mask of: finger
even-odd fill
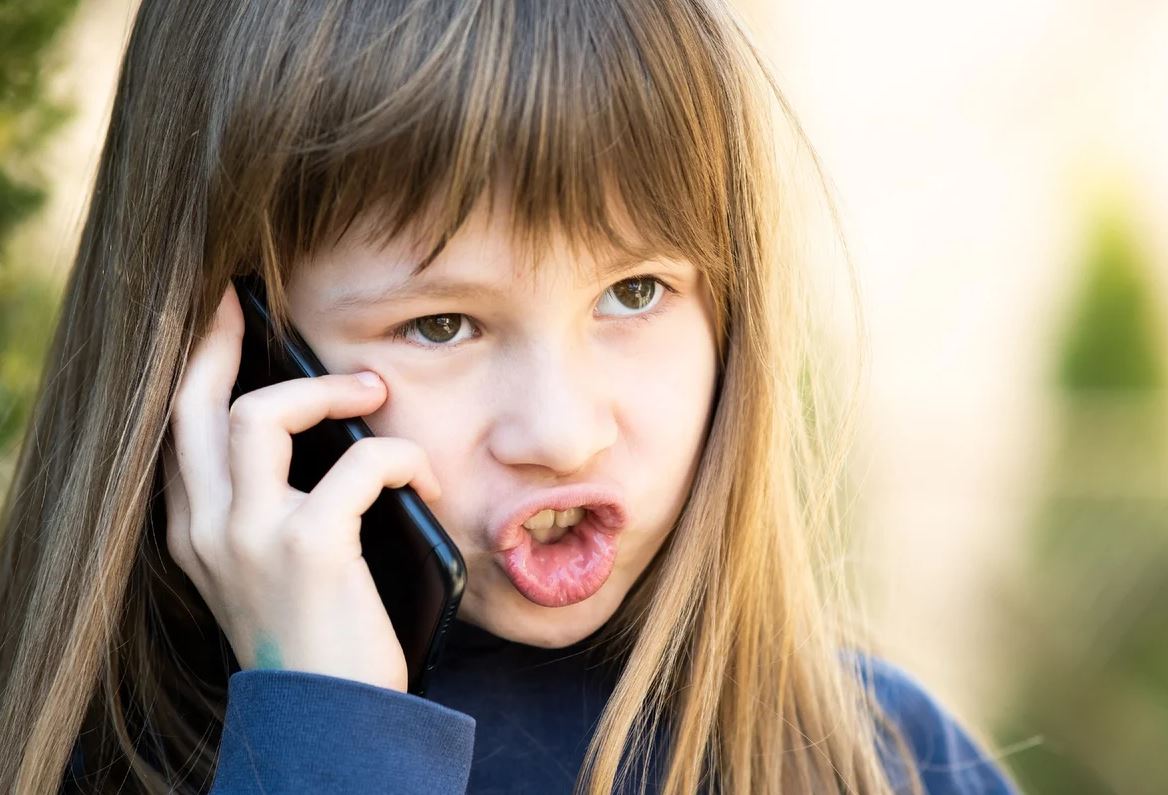
[[[197,514],[202,510],[223,510],[230,497],[230,479],[227,450],[228,424],[228,405],[239,367],[244,325],[242,310],[234,287],[229,285],[225,291],[206,335],[194,346],[175,397],[171,426],[173,431],[177,466],[182,475],[193,514]]]
[[[367,511],[385,488],[398,488],[409,485],[425,500],[437,499],[441,493],[440,485],[422,448],[413,441],[394,437],[368,437],[355,442],[322,478],[297,509],[298,524],[307,527],[319,527],[335,525],[338,516],[358,517]]]
[[[166,541],[168,552],[177,565],[197,584],[202,581],[202,565],[192,549],[190,527],[190,506],[178,467],[172,440],[168,434],[164,437],[161,456],[163,471],[164,499],[166,510]]]
[[[383,382],[377,378],[371,384],[352,374],[328,374],[317,377],[294,379],[270,385],[241,396],[231,406],[228,444],[230,476],[237,499],[259,507],[270,505],[273,500],[287,493],[292,447],[291,435],[309,429],[327,418],[340,419],[369,415],[386,401],[387,391]]]

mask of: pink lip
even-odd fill
[[[522,526],[525,521],[546,508],[563,511],[580,506],[588,508],[597,519],[596,526],[600,531],[613,536],[617,535],[627,523],[628,517],[622,496],[616,489],[598,484],[580,484],[538,491],[529,495],[502,512],[491,525],[488,531],[494,552],[499,553],[513,549],[529,538],[528,531]]]
[[[594,484],[582,484],[538,492],[524,499],[505,513],[490,528],[490,538],[496,550],[493,557],[519,593],[533,603],[546,607],[564,607],[590,598],[605,584],[614,569],[620,532],[628,520],[621,496],[615,490]],[[562,512],[578,505],[588,509],[584,520],[572,528],[564,538],[554,544],[546,545],[536,541],[522,525],[532,515],[549,508]]]

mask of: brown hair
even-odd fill
[[[537,259],[552,230],[564,230],[574,243],[680,253],[698,264],[716,299],[720,394],[690,498],[668,541],[606,629],[605,639],[626,646],[628,661],[597,728],[578,782],[580,792],[607,793],[645,753],[658,723],[671,727],[666,792],[691,793],[715,784],[723,793],[891,792],[877,749],[877,727],[887,730],[905,761],[908,748],[839,651],[863,644],[847,615],[846,584],[831,570],[841,528],[835,495],[852,414],[832,417],[823,399],[808,259],[799,256],[795,193],[784,189],[776,143],[786,131],[818,169],[818,162],[741,21],[720,1],[580,0],[555,4],[525,0],[361,0],[316,3],[143,0],[125,53],[107,139],[40,390],[0,521],[0,681],[0,791],[48,791],[57,785],[78,731],[97,789],[194,792],[210,786],[230,670],[228,648],[202,599],[166,553],[159,459],[175,387],[231,276],[255,269],[265,277],[281,330],[288,317],[283,287],[293,267],[369,212],[386,238],[417,226],[433,252],[459,227],[479,195],[506,179],[515,226]],[[611,208],[623,208],[643,240],[622,239]]]

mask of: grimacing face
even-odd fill
[[[437,259],[418,277],[408,275],[421,254],[398,240],[381,251],[361,241],[358,223],[333,247],[298,265],[288,286],[291,320],[330,372],[375,371],[389,387],[385,403],[365,419],[376,435],[408,438],[423,448],[443,490],[440,499],[426,503],[460,549],[469,574],[458,616],[502,638],[554,649],[574,643],[601,627],[613,614],[666,539],[680,513],[694,477],[715,392],[717,359],[712,302],[706,280],[689,261],[664,259],[633,263],[608,277],[596,277],[592,266],[607,261],[573,262],[562,246],[531,275],[517,266],[502,210],[489,219],[481,201]],[[616,487],[623,496],[629,520],[620,537],[614,570],[599,591],[585,600],[561,607],[545,607],[522,596],[493,557],[486,524],[501,500],[510,504],[541,488],[586,482]],[[429,290],[367,303],[337,304],[342,295],[408,284],[419,287],[463,282],[480,284],[466,294],[440,296]]]

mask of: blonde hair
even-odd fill
[[[166,554],[159,458],[176,386],[232,275],[256,270],[266,278],[281,332],[288,322],[284,285],[293,267],[368,213],[386,238],[416,227],[436,254],[488,188],[507,180],[513,220],[536,260],[555,229],[579,244],[682,254],[699,266],[714,296],[720,365],[718,401],[689,499],[667,542],[603,633],[628,659],[596,730],[577,784],[579,793],[607,793],[647,761],[658,726],[670,728],[667,793],[892,792],[878,752],[879,734],[908,762],[907,745],[841,652],[867,644],[849,616],[846,584],[830,569],[842,535],[837,490],[851,413],[835,419],[823,399],[808,260],[798,257],[795,201],[783,188],[775,143],[785,128],[818,167],[818,161],[741,21],[719,0],[539,2],[420,0],[314,3],[143,0],[125,53],[108,134],[40,390],[0,520],[0,680],[0,792],[54,790],[81,728],[87,769],[101,774],[100,789],[193,792],[210,785],[231,667],[228,646],[197,591]],[[625,211],[642,239],[622,238],[612,208]]]

